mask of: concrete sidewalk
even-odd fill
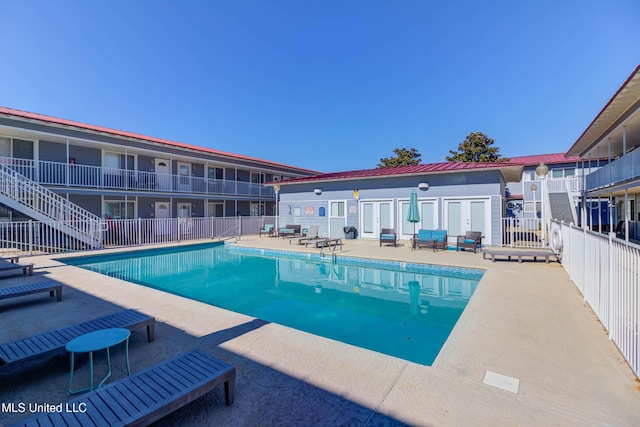
[[[130,355],[133,372],[193,348],[201,348],[237,367],[236,401],[232,407],[225,407],[223,389],[217,390],[160,421],[157,425],[194,426],[210,425],[235,426],[377,425],[496,426],[587,426],[591,425],[640,426],[640,384],[603,329],[559,263],[529,262],[492,262],[470,252],[411,250],[407,241],[396,247],[378,247],[378,241],[346,240],[342,255],[487,269],[484,278],[432,367],[424,366],[313,335],[67,265],[45,255],[28,259],[37,266],[33,277],[2,278],[0,287],[37,280],[44,275],[65,283],[63,302],[57,303],[41,295],[0,302],[1,343],[86,320],[126,308],[133,308],[157,317],[156,341],[148,344],[143,332],[132,333]],[[10,376],[0,374],[0,402],[62,402],[69,399],[66,393],[68,366],[63,359]],[[286,239],[249,236],[236,244],[247,246],[319,252],[290,244]],[[125,376],[124,350],[113,351],[114,379]],[[30,414],[0,412],[0,423],[16,422]],[[86,378],[88,370],[86,361],[74,377]],[[97,370],[105,359],[96,358]]]

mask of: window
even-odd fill
[[[22,159],[33,159],[34,153],[34,142],[27,140],[15,139],[4,137],[0,137],[0,157],[12,157]]]
[[[209,202],[208,205],[208,213],[209,217],[223,217],[224,215],[224,203]]]
[[[0,138],[0,157],[11,157],[11,139],[7,138]]]
[[[344,200],[339,202],[331,202],[330,207],[330,215],[333,217],[344,217],[345,215],[345,204]]]
[[[261,184],[265,182],[265,175],[262,173],[251,172],[250,181],[252,183],[257,184]]]
[[[209,167],[208,170],[208,179],[213,180],[223,180],[224,178],[224,170],[223,168],[215,167]]]
[[[251,202],[250,205],[250,216],[262,216],[264,215],[265,207],[263,203],[259,202]]]
[[[568,177],[575,176],[576,172],[575,168],[569,168],[565,169],[553,169],[551,172],[551,177],[554,179],[562,179]]]
[[[104,156],[103,165],[105,168],[118,169],[135,170],[135,155],[127,155],[120,153],[104,152]]]
[[[113,219],[130,219],[135,218],[135,202],[131,201],[117,200],[104,200],[104,218]]]
[[[530,213],[536,212],[536,213],[541,210],[541,202],[534,202],[526,201],[524,204],[524,211],[527,212],[532,212]]]

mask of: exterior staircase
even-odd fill
[[[4,165],[0,164],[0,202],[8,207],[24,214],[38,221],[42,222],[74,239],[83,242],[89,248],[97,249],[101,247],[101,236],[103,228],[103,220],[99,217],[73,203]]]
[[[563,193],[553,193],[549,194],[549,198],[551,218],[569,223],[576,223],[575,217],[576,215],[575,209],[567,192]]]

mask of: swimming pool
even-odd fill
[[[479,270],[341,257],[334,263],[319,260],[318,255],[238,247],[234,245],[201,244],[170,248],[135,251],[113,254],[60,259],[62,262],[164,291],[325,337],[426,365],[432,364],[475,290],[483,273]]]

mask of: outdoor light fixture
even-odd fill
[[[541,217],[542,221],[541,228],[541,239],[544,247],[547,245],[547,230],[548,228],[546,212],[547,214],[548,207],[545,202],[546,197],[548,197],[545,191],[545,183],[547,175],[549,170],[548,166],[543,163],[545,162],[541,162],[536,168],[536,173],[541,179],[542,177],[541,184],[542,184],[541,191]]]
[[[315,190],[314,188],[314,194],[318,196],[322,194],[322,190],[320,188],[316,188]]]
[[[357,201],[359,201],[359,189],[357,188],[356,187],[353,191],[353,198]]]
[[[418,189],[425,191],[429,189],[429,184],[427,183],[422,182],[418,184]]]
[[[543,178],[545,178],[549,170],[548,166],[543,163],[545,162],[540,162],[540,164],[536,167],[536,171],[535,169],[537,175]]]
[[[278,224],[278,218],[279,220],[278,211],[278,204],[279,206],[278,194],[280,190],[280,186],[281,185],[277,184],[273,186],[275,193],[276,198],[275,203],[275,227],[276,231],[279,229]]]

